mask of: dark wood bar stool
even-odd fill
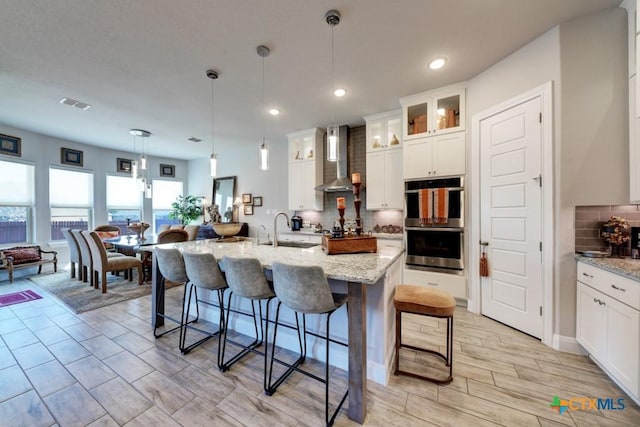
[[[453,379],[452,373],[453,347],[453,316],[456,304],[454,297],[445,291],[413,285],[398,285],[395,291],[394,304],[396,311],[396,324],[395,367],[394,375],[400,374],[422,379],[441,384],[450,383]],[[401,323],[402,313],[408,313],[446,319],[447,323],[446,355],[439,352],[402,343]],[[401,370],[399,366],[399,354],[401,348],[407,348],[417,351],[433,354],[443,359],[449,368],[448,377],[441,379],[430,377],[407,371]]]

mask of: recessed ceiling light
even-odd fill
[[[59,103],[77,108],[83,110],[87,110],[92,107],[89,104],[69,98],[65,97],[61,99],[60,98]]]
[[[274,116],[278,116],[280,114],[280,110],[276,108],[271,108],[270,110],[269,108],[269,113]]]
[[[433,70],[436,70],[442,68],[446,63],[446,59],[441,57],[442,58],[437,58],[433,60],[429,63],[429,68]]]
[[[346,94],[346,90],[341,88],[337,88],[339,89],[335,89],[334,94],[337,97],[341,97],[345,95]]]

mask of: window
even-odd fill
[[[136,179],[124,176],[106,175],[106,199],[108,214],[108,224],[120,227],[122,235],[128,232],[127,225],[130,223],[140,222],[142,218],[141,214],[142,208],[142,193]]]
[[[34,177],[35,169],[33,165],[14,162],[0,161],[0,197],[0,244],[26,243],[31,241],[31,233],[33,221],[33,213],[35,190],[35,181]]]
[[[93,174],[89,172],[54,168],[50,168],[49,173],[50,220],[52,240],[65,240],[60,229],[69,228],[88,230],[90,226],[93,201]]]
[[[154,230],[157,230],[160,225],[165,224],[180,224],[178,220],[168,218],[168,215],[171,209],[171,203],[175,201],[179,195],[183,195],[183,185],[182,181],[153,180],[153,197],[152,201],[153,217]]]

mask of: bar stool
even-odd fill
[[[185,314],[183,305],[183,310],[182,321],[185,326],[181,335],[180,348],[183,354],[187,353],[197,346],[216,336],[219,338],[224,327],[223,307],[223,295],[228,286],[214,255],[209,253],[194,253],[184,252],[183,256],[186,274],[188,278],[189,292],[189,297],[186,305],[187,309]],[[211,332],[189,325],[188,319],[191,306],[192,293],[195,298],[196,312],[196,319],[199,318],[199,303],[201,303],[219,308],[219,326],[217,332]],[[199,300],[197,294],[197,288],[210,290],[216,292],[218,300],[218,305],[203,300]],[[193,329],[208,335],[203,338],[185,347],[187,329]],[[218,351],[220,354],[220,345],[218,345]]]
[[[226,305],[226,317],[224,323],[226,327],[223,332],[219,352],[218,365],[220,371],[224,372],[243,357],[251,352],[264,356],[265,375],[264,384],[266,391],[266,369],[267,365],[265,344],[265,353],[255,349],[265,341],[266,334],[262,324],[262,301],[266,301],[267,321],[269,304],[275,295],[266,278],[260,261],[254,258],[239,258],[224,256],[222,260],[222,265],[229,289],[229,294]],[[247,345],[238,342],[228,338],[229,315],[231,311],[253,317],[255,332],[255,340]],[[252,313],[247,313],[231,309],[231,299],[234,294],[239,297],[251,300]],[[242,349],[225,361],[226,343],[230,343]],[[259,315],[256,315],[256,301],[258,306]],[[261,325],[258,332],[258,321]]]
[[[184,284],[184,289],[183,293],[181,319],[176,319],[166,314],[157,314],[180,325],[159,334],[157,332],[158,327],[154,326],[154,337],[157,338],[174,331],[180,329],[179,347],[182,347],[184,322],[184,307],[186,296],[188,277],[186,273],[185,265],[183,257],[180,251],[174,248],[161,248],[157,247],[153,249],[157,260],[158,267],[163,277],[163,290],[166,280]],[[197,317],[188,323],[198,321]],[[162,296],[158,293],[158,299]]]
[[[329,415],[329,372],[330,342],[348,346],[330,338],[330,324],[331,316],[335,311],[346,303],[347,295],[337,294],[332,293],[322,267],[290,265],[278,262],[273,262],[272,267],[274,288],[278,301],[277,305],[268,382],[266,393],[271,396],[281,384],[295,371],[299,372],[325,384],[325,420],[327,426],[331,426],[347,397],[348,389],[344,394],[330,418]],[[300,348],[300,357],[292,364],[276,359],[274,355],[277,339],[278,322],[281,303],[295,312],[298,337]],[[306,358],[306,337],[307,333],[324,339],[326,344],[325,377],[321,378],[309,372],[299,368]],[[306,330],[306,314],[327,314],[325,337]],[[288,368],[279,378],[272,381],[273,365],[274,361]],[[300,329],[299,314],[302,314],[302,332]]]
[[[395,290],[394,303],[396,311],[396,323],[395,368],[394,375],[401,374],[430,381],[439,384],[447,384],[453,380],[452,372],[453,348],[453,316],[456,304],[454,297],[445,291],[412,285],[398,285]],[[401,328],[402,313],[408,313],[439,318],[445,318],[447,322],[447,329],[446,356],[439,352],[402,343]],[[409,348],[413,350],[430,353],[442,358],[449,369],[449,376],[443,379],[439,379],[401,370],[399,366],[399,353],[401,348]]]

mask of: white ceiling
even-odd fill
[[[207,158],[211,151],[211,83],[204,71],[213,67],[221,74],[215,85],[215,145],[256,143],[263,132],[270,140],[284,142],[286,133],[329,124],[333,110],[337,124],[360,125],[366,115],[399,108],[398,98],[471,78],[561,22],[602,9],[618,6],[618,0],[173,0],[0,0],[0,123],[82,143],[131,151],[134,143],[129,128],[143,128],[153,133],[147,144],[147,153],[179,159]],[[348,95],[341,99],[332,96],[330,59],[331,27],[323,20],[326,12],[333,8],[340,10],[342,21],[335,29],[335,84],[348,88]],[[262,107],[261,59],[256,52],[258,44],[266,44],[272,53],[265,61],[265,102],[282,110],[280,117],[269,116]],[[427,62],[438,55],[446,55],[450,62],[438,72],[426,69]],[[90,110],[83,111],[57,103],[64,96],[93,105]],[[194,135],[205,141],[196,145],[185,139]]]

